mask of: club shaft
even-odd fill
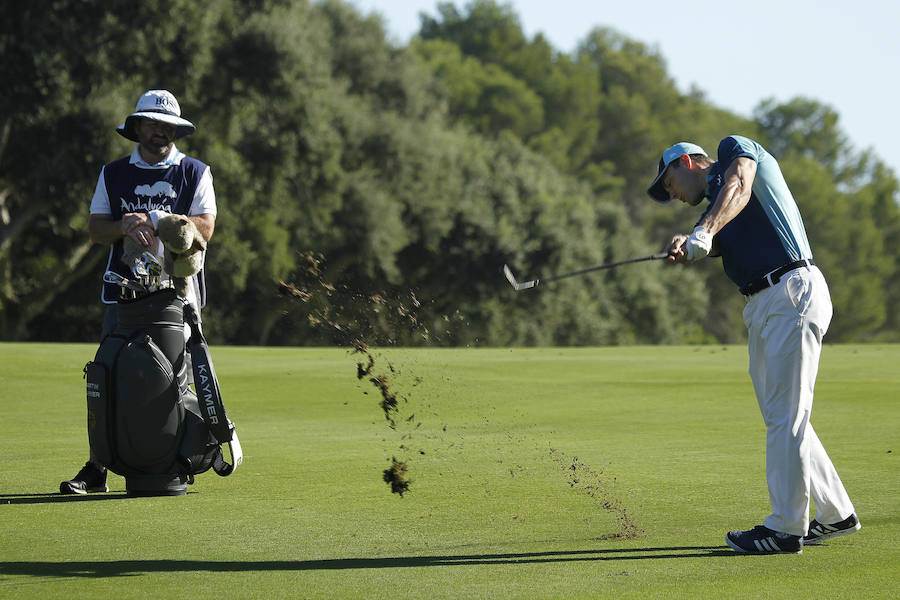
[[[546,277],[534,280],[540,283],[544,283],[570,277],[584,274],[595,271],[613,268],[621,265],[639,262],[666,258],[669,253],[658,253],[649,256],[634,258],[586,268],[566,273]]]

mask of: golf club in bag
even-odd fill
[[[546,277],[523,282],[518,282],[507,264],[503,266],[503,271],[508,281],[516,291],[519,291],[536,287],[540,284],[555,281],[561,279],[584,274],[595,271],[607,269],[627,264],[646,261],[663,259],[667,257],[669,253],[663,252],[648,256],[629,259],[582,269],[566,273]]]
[[[228,476],[242,461],[242,452],[233,424],[227,419],[207,346],[199,327],[199,319],[191,306],[170,287],[129,301],[119,301],[117,327],[103,339],[94,359],[85,366],[88,416],[88,434],[93,458],[111,471],[125,477],[127,494],[133,496],[183,495],[196,474],[212,469],[221,476]],[[196,393],[189,386],[187,372],[193,362]],[[186,321],[192,330],[189,342],[185,343],[184,326]],[[226,462],[222,447],[226,443],[230,449],[231,463]]]

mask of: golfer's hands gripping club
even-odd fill
[[[711,250],[712,246],[712,237],[704,227],[698,226],[694,230],[690,236],[680,234],[673,237],[667,249],[668,257],[668,262],[685,263],[690,263],[703,258],[707,256]]]

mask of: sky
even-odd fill
[[[832,107],[840,115],[838,124],[855,150],[872,149],[900,178],[900,151],[890,143],[900,136],[900,3],[877,0],[836,1],[832,0],[755,0],[751,2],[716,2],[657,0],[516,0],[508,1],[529,39],[541,32],[556,50],[570,54],[595,26],[608,26],[658,51],[681,92],[697,87],[709,103],[749,118],[760,101],[772,98],[782,103],[801,95]],[[419,31],[421,12],[436,18],[438,0],[348,0],[364,14],[379,13],[392,41],[401,46]],[[469,0],[452,2],[462,13]]]

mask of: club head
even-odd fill
[[[537,280],[530,281],[521,283],[517,282],[513,274],[508,265],[504,265],[503,270],[506,277],[509,282],[516,291],[527,289],[537,286]]]
[[[124,277],[113,271],[106,271],[102,278],[104,282],[113,284],[118,285],[125,285],[121,282],[127,281]]]
[[[162,265],[157,257],[151,251],[145,251],[141,254],[132,260],[131,270],[135,280],[146,286],[152,285],[154,279],[158,279],[163,271]]]
[[[150,251],[144,251],[141,256],[141,261],[144,265],[144,267],[150,277],[157,277],[161,276],[163,270],[163,266],[158,257]]]
[[[106,271],[103,276],[103,282],[110,283],[122,287],[135,292],[147,293],[147,288],[135,281],[130,280],[113,271]]]

